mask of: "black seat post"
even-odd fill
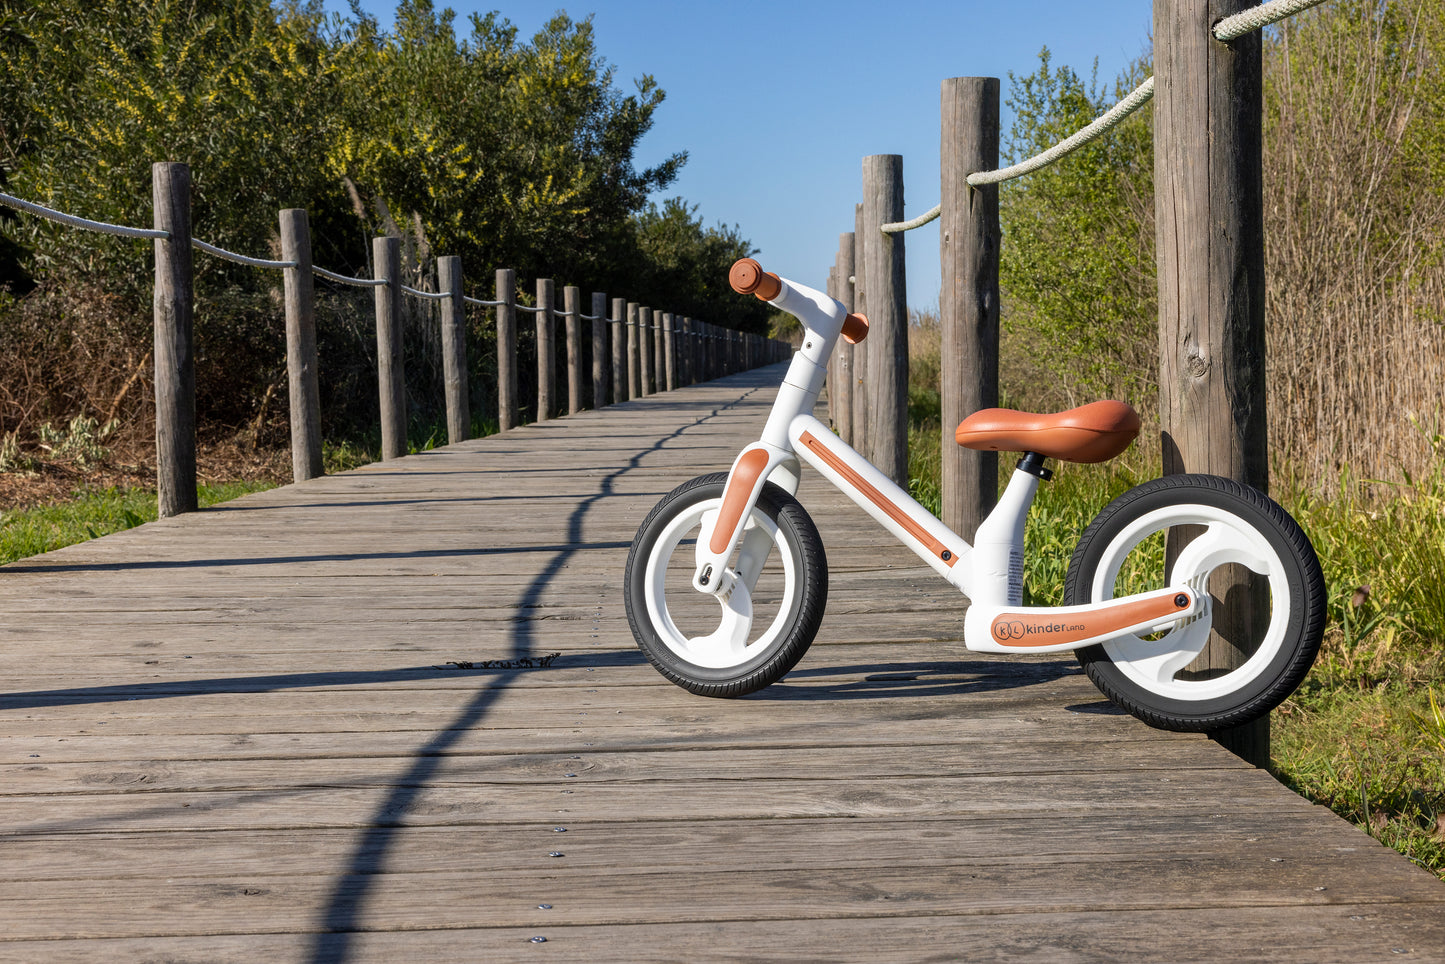
[[[1035,452],[1025,452],[1016,464],[1016,468],[1033,475],[1046,482],[1051,480],[1054,472],[1045,466],[1045,457]]]

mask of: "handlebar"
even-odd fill
[[[756,259],[744,258],[734,262],[729,272],[729,284],[739,294],[753,294],[762,301],[772,302],[783,293],[783,281],[778,275],[765,271]],[[850,313],[842,320],[841,335],[849,344],[857,344],[867,336],[869,323],[865,315]]]
[[[740,294],[753,294],[761,300],[770,301],[778,297],[782,290],[782,281],[777,275],[765,271],[757,261],[751,258],[743,258],[734,263],[729,272],[729,282],[731,287]]]

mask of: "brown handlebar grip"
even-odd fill
[[[869,328],[868,319],[863,314],[851,313],[845,317],[841,331],[844,338],[849,344],[858,344],[866,338]]]
[[[731,287],[740,294],[753,294],[761,300],[770,301],[778,297],[782,289],[781,281],[777,275],[765,271],[757,261],[751,258],[743,258],[734,263],[729,272],[729,282]]]

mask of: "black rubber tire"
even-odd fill
[[[1076,653],[1089,678],[1110,700],[1153,727],[1177,731],[1206,732],[1237,726],[1268,714],[1297,688],[1313,664],[1323,632],[1326,614],[1326,589],[1317,556],[1308,538],[1292,517],[1262,492],[1229,479],[1215,476],[1182,474],[1151,480],[1125,493],[1108,505],[1087,528],[1073,555],[1066,579],[1066,604],[1088,604],[1097,569],[1115,537],[1144,514],[1175,505],[1201,504],[1232,515],[1241,527],[1250,528],[1265,539],[1281,560],[1291,602],[1289,619],[1278,651],[1264,670],[1232,692],[1208,699],[1174,699],[1152,691],[1123,674],[1100,644]]]
[[[783,678],[797,663],[813,641],[821,623],[827,599],[828,571],[823,545],[812,520],[795,498],[776,485],[765,483],[754,510],[765,514],[778,528],[783,549],[791,554],[801,587],[775,639],[745,661],[730,667],[706,667],[692,663],[670,648],[650,619],[646,599],[646,560],[658,547],[658,540],[674,519],[706,501],[721,499],[727,480],[726,472],[696,477],[673,490],[655,506],[638,529],[631,548],[624,577],[626,614],[637,643],[652,665],[666,678],[695,694],[728,699],[753,693]],[[688,586],[679,590],[694,599],[702,597]],[[705,604],[718,605],[710,597]]]

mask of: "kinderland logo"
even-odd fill
[[[998,641],[1021,640],[1031,636],[1080,631],[1085,629],[1084,624],[1048,623],[1027,623],[1020,620],[1006,621],[999,619],[993,625],[993,634]]]

